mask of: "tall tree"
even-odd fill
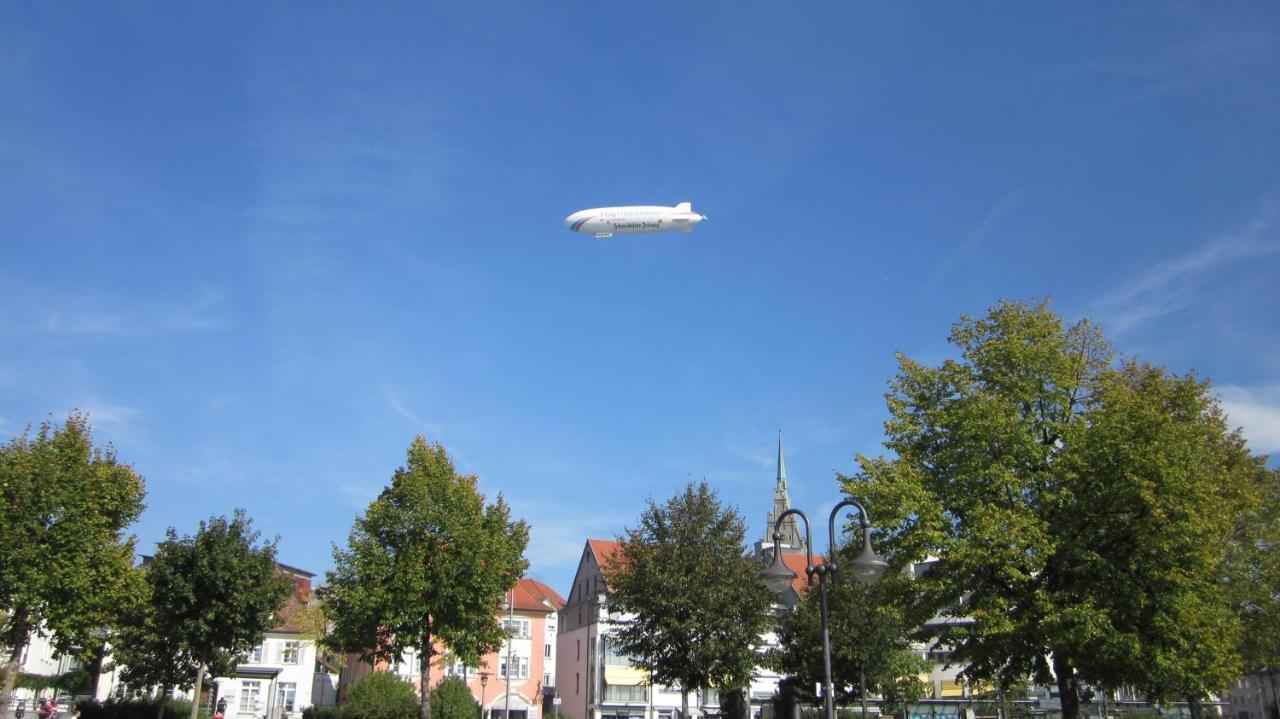
[[[969,678],[1008,687],[1027,676],[1058,685],[1065,719],[1077,719],[1083,681],[1142,685],[1155,694],[1193,696],[1221,680],[1223,665],[1203,652],[1176,650],[1197,636],[1207,644],[1214,633],[1235,631],[1221,601],[1223,560],[1236,532],[1227,518],[1250,508],[1255,496],[1247,487],[1260,465],[1227,427],[1205,383],[1132,363],[1117,368],[1102,333],[1086,320],[1069,326],[1042,304],[1002,303],[981,318],[962,317],[950,334],[961,355],[930,368],[899,355],[900,369],[888,395],[887,446],[894,458],[858,458],[863,471],[847,485],[874,507],[887,550],[898,562],[940,559],[916,584],[915,620],[922,622],[938,610],[965,621],[949,625],[945,638]]]
[[[877,696],[882,699],[882,714],[893,714],[896,709],[921,699],[925,688],[918,675],[930,667],[913,648],[910,634],[916,628],[906,620],[905,603],[897,600],[905,585],[897,580],[903,575],[891,572],[882,582],[872,585],[863,584],[839,573],[829,582],[828,593],[832,680],[836,703]],[[783,673],[794,678],[793,686],[798,697],[810,701],[819,700],[811,688],[824,679],[819,600],[817,592],[809,592],[782,625],[778,664]],[[846,565],[857,555],[846,547],[840,553],[847,554]]]
[[[632,655],[637,666],[650,672],[656,682],[681,686],[682,716],[688,716],[688,691],[714,688],[728,690],[748,686],[754,668],[761,663],[761,636],[769,627],[772,595],[759,578],[760,564],[744,555],[745,523],[736,509],[723,507],[717,495],[704,483],[691,484],[661,506],[650,500],[636,527],[625,530],[615,559],[605,575],[611,609],[623,617],[612,639],[625,652]]]
[[[501,495],[490,505],[477,489],[475,475],[459,475],[442,445],[430,445],[419,435],[408,449],[406,465],[395,472],[390,484],[355,522],[345,550],[334,548],[335,569],[326,574],[326,586],[318,592],[333,616],[332,644],[370,661],[396,662],[406,650],[415,650],[420,658],[421,719],[431,719],[429,672],[439,645],[469,666],[477,665],[483,655],[497,650],[505,634],[496,617],[497,607],[528,566],[523,554],[528,542],[528,528],[524,521],[513,521]]]
[[[87,417],[73,412],[61,427],[45,421],[33,437],[25,433],[0,446],[0,647],[6,648],[3,686],[0,690],[0,715],[5,715],[17,677],[17,662],[34,631],[48,631],[60,653],[97,645],[91,634],[111,622],[137,588],[132,571],[135,539],[124,536],[124,529],[138,518],[143,508],[144,482],[129,466],[120,462],[111,446],[95,446]]]
[[[180,537],[172,527],[145,568],[150,600],[127,635],[139,645],[122,644],[119,661],[125,664],[133,681],[168,687],[195,687],[198,695],[207,672],[228,674],[237,660],[261,642],[266,631],[276,623],[278,614],[294,587],[278,570],[274,541],[260,543],[260,536],[242,510],[236,510],[232,518],[214,517],[200,523],[196,534]],[[192,715],[194,719],[198,702],[193,703]]]

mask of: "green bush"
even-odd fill
[[[480,707],[471,693],[464,680],[459,677],[448,677],[439,683],[432,691],[430,697],[432,719],[480,719]]]
[[[347,713],[343,707],[335,706],[311,706],[303,709],[303,719],[347,719]]]
[[[85,700],[77,702],[76,706],[80,713],[80,719],[157,719],[159,710],[158,699],[132,699],[123,701],[109,700],[101,703],[93,700]],[[191,706],[189,702],[166,698],[164,702],[164,716],[170,719],[185,719],[190,715]],[[202,710],[201,717],[206,716]]]
[[[389,672],[376,671],[355,681],[349,689],[344,707],[344,719],[416,719],[420,713],[420,701],[412,686]]]

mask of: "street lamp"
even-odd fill
[[[480,703],[481,711],[481,717],[483,719],[485,711],[485,703],[486,689],[489,677],[489,672],[480,672],[479,677],[482,690],[481,705]]]
[[[512,660],[514,621],[514,585],[509,596],[509,600],[505,602],[508,612],[507,635],[507,655],[504,698],[504,712],[503,719],[510,719],[510,696],[511,680],[513,671]]]
[[[811,586],[815,573],[819,580],[821,632],[823,644],[825,719],[835,719],[834,701],[831,674],[830,641],[826,584],[827,574],[836,574],[835,552],[836,548],[835,521],[840,510],[848,506],[856,507],[860,513],[860,522],[863,533],[862,551],[850,564],[849,570],[861,584],[874,584],[888,567],[887,562],[877,556],[872,547],[870,534],[871,526],[867,511],[859,500],[850,498],[842,501],[833,508],[829,517],[829,549],[827,561],[819,566],[814,564],[810,523],[806,515],[799,509],[788,509],[776,519],[773,535],[774,542],[772,562],[760,575],[767,585],[779,594],[798,576],[785,566],[781,558],[782,522],[789,515],[796,514],[804,521],[807,558],[806,568],[807,582]],[[860,688],[863,718],[866,719],[865,680]]]

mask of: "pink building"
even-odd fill
[[[473,695],[484,710],[484,716],[501,718],[509,711],[510,719],[542,719],[544,704],[553,705],[557,624],[557,612],[565,606],[564,598],[544,583],[531,579],[521,579],[508,595],[508,599],[495,613],[495,618],[508,628],[510,637],[497,652],[486,656],[478,667],[465,667],[460,661],[430,668],[430,680],[433,687],[448,676],[464,677]],[[420,663],[416,652],[409,651],[395,665],[378,665],[377,670],[390,670],[420,689]],[[350,683],[374,670],[372,666],[351,656],[342,674],[340,696],[345,696],[345,690]]]

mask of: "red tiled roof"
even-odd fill
[[[602,571],[606,571],[612,563],[614,555],[621,545],[617,540],[593,539],[589,539],[588,541],[597,562]]]
[[[783,564],[797,576],[792,581],[792,587],[797,594],[803,596],[809,589],[806,572],[807,564],[807,554],[783,552],[781,556]],[[815,567],[824,564],[827,560],[822,556],[817,554],[814,558]]]
[[[546,584],[530,578],[521,578],[513,590],[515,610],[521,611],[549,613],[563,608],[566,602],[558,593]]]

